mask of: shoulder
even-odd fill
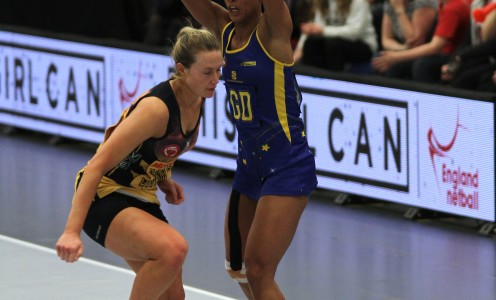
[[[163,120],[164,117],[168,117],[169,111],[167,106],[162,99],[155,96],[146,96],[139,102],[133,112],[139,112],[139,114],[145,116],[151,120]]]
[[[349,14],[356,13],[365,13],[363,12],[369,13],[370,11],[370,3],[366,0],[351,0],[350,6],[350,10]]]
[[[365,22],[366,20],[366,16],[370,14],[371,16],[371,12],[370,3],[366,0],[352,0],[350,4],[348,16],[349,17],[353,15],[356,16],[361,16],[362,20],[360,21]]]
[[[152,88],[151,88],[149,93],[147,94],[151,95],[156,96],[156,95],[165,96],[169,95],[172,91],[171,82],[170,78],[169,80],[164,81],[156,85]]]

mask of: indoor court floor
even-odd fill
[[[293,242],[279,266],[277,279],[288,300],[380,300],[384,299],[427,300],[496,300],[496,244],[493,236],[479,234],[471,220],[438,219],[410,220],[404,217],[404,208],[390,203],[370,203],[339,205],[334,202],[337,192],[316,190],[302,218]],[[85,248],[84,257],[74,264],[65,263],[55,255],[54,245],[62,231],[70,208],[75,174],[94,153],[97,145],[63,140],[53,144],[50,136],[19,130],[5,130],[0,135],[0,299],[16,300],[45,299],[127,299],[134,275],[121,259],[82,235]],[[183,185],[187,200],[180,206],[162,205],[167,218],[188,240],[190,249],[182,272],[188,300],[232,299],[245,299],[237,286],[224,271],[223,225],[225,205],[230,189],[231,177],[211,178],[209,168],[179,161],[173,172],[174,179]]]

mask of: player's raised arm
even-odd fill
[[[262,0],[263,5],[264,9],[264,18],[266,22],[270,25],[269,29],[273,38],[283,37],[290,38],[292,33],[292,22],[290,13],[286,3],[284,0]]]
[[[218,4],[210,0],[182,0],[183,3],[189,11],[194,18],[203,26],[216,35],[220,38],[222,29],[230,20],[228,12],[225,8]]]
[[[291,16],[288,7],[284,0],[262,0],[264,10],[261,25],[260,35],[262,43],[273,57],[285,63],[291,63],[293,60],[291,44],[292,24]]]

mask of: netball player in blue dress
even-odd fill
[[[293,53],[290,42],[292,30],[292,22],[288,8],[283,0],[225,0],[226,8],[207,0],[182,0],[194,18],[221,39],[225,64],[222,71],[232,118],[238,133],[238,146],[237,167],[233,183],[233,188],[226,214],[225,238],[226,242],[226,267],[230,276],[241,285],[243,291],[249,299],[285,299],[275,280],[275,275],[278,264],[291,243],[310,194],[317,186],[314,157],[308,146],[300,111],[301,95],[293,71]]]

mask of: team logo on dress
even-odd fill
[[[167,145],[167,146],[162,148],[161,151],[165,156],[165,157],[170,158],[177,157],[175,156],[179,155],[180,149],[179,145]]]

